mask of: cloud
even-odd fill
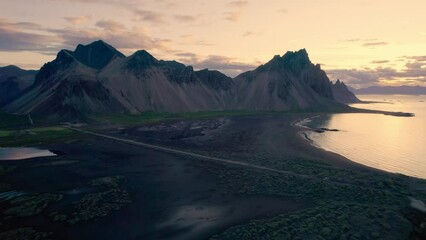
[[[255,32],[253,31],[247,31],[243,33],[242,36],[244,37],[257,36],[262,34],[262,32],[260,31]]]
[[[163,15],[159,13],[154,11],[144,10],[135,10],[134,12],[139,19],[142,20],[156,24],[161,24],[165,23],[165,21]]]
[[[244,33],[243,36],[246,37],[251,36],[255,33],[251,31],[248,31]]]
[[[241,12],[237,11],[228,11],[230,12],[225,12],[224,14],[224,18],[229,21],[233,22],[237,22],[240,18],[241,14]]]
[[[245,63],[237,61],[236,59],[224,56],[214,55],[210,55],[206,57],[200,57],[193,53],[184,52],[182,53],[177,53],[176,56],[182,57],[178,59],[178,60],[186,64],[194,66],[195,69],[203,69],[207,68],[217,70],[222,72],[228,75],[233,77],[239,74],[247,71],[252,70],[260,64],[259,62],[251,63]]]
[[[388,45],[389,43],[382,41],[374,41],[372,42],[366,42],[361,45],[364,47],[368,47],[381,46]]]
[[[426,56],[404,56],[403,58],[407,59],[411,61],[422,62],[426,62]]]
[[[30,22],[11,22],[4,18],[1,18],[0,16],[0,27],[4,29],[15,30],[22,28],[26,29],[27,30],[38,30],[42,29],[42,26],[38,24]]]
[[[232,7],[241,8],[242,8],[248,5],[248,1],[244,0],[235,0],[237,1],[233,1],[228,4]]]
[[[62,28],[44,28],[36,23],[22,22],[14,23],[0,17],[0,51],[12,52],[25,51],[38,52],[43,54],[52,55],[56,54],[61,49],[74,49],[76,45],[89,43],[99,39],[103,40],[118,48],[126,53],[131,53],[136,50],[143,49],[162,51],[170,51],[170,40],[166,39],[153,38],[145,29],[136,27],[128,28],[119,22],[108,20],[97,21],[94,27],[77,27],[79,25]]]
[[[68,17],[64,17],[65,20],[69,23],[76,25],[78,25],[86,23],[92,18],[90,15],[83,15],[85,16]]]
[[[340,40],[343,42],[369,42],[378,41],[378,39],[376,38],[370,38],[366,39],[358,38],[352,38],[348,39]]]
[[[125,25],[115,21],[109,20],[101,20],[96,23],[96,26],[110,32],[115,33],[119,33],[126,29]]]
[[[176,53],[175,55],[179,57],[190,58],[197,58],[197,55],[193,53],[183,52],[184,53],[180,52],[182,53]]]
[[[376,38],[364,38],[366,39],[358,38],[350,38],[352,39],[339,40],[342,42],[352,43],[356,43],[361,44],[362,47],[375,47],[389,45],[389,42],[383,41]]]
[[[210,46],[214,45],[214,44],[207,42],[203,40],[200,40],[196,38],[192,35],[182,35],[178,38],[180,39],[179,44],[192,45]]]
[[[117,22],[111,21],[99,21],[96,28],[86,28],[82,29],[74,28],[69,28],[52,30],[63,40],[62,44],[67,48],[73,48],[80,43],[89,43],[99,39],[101,39],[128,54],[133,53],[133,51],[141,49],[158,50],[169,50],[170,41],[166,39],[160,39],[151,37],[143,28],[134,28],[130,29],[126,28]]]
[[[382,67],[358,69],[331,69],[326,71],[331,79],[340,79],[350,84],[358,86],[365,86],[376,85],[384,83],[391,84],[426,84],[426,56],[405,56],[403,61],[406,61],[404,69],[399,69],[388,67]],[[383,59],[381,62],[391,62]]]
[[[69,2],[74,3],[74,2],[90,4],[96,3],[109,4],[117,5],[126,7],[130,6],[134,6],[138,4],[142,1],[138,0],[55,0],[53,1],[62,2]],[[52,0],[43,0],[46,2],[52,2]]]
[[[231,10],[224,12],[223,15],[226,20],[233,22],[237,22],[240,18],[243,12],[244,8],[248,5],[248,1],[240,0],[236,0],[238,1],[232,1],[228,4],[231,9]]]
[[[23,22],[13,23],[6,20],[7,19],[0,18],[0,51],[30,51],[51,52],[57,46],[53,43],[57,41],[57,37],[52,35],[36,32],[33,30],[39,30],[43,27],[37,24],[28,22]]]
[[[193,22],[197,20],[198,18],[198,17],[190,15],[175,15],[174,17],[177,21],[182,22]]]
[[[375,60],[370,62],[372,64],[383,64],[391,62],[388,60]]]
[[[288,10],[286,9],[278,9],[277,12],[284,14],[288,13]]]

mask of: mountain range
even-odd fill
[[[358,89],[353,89],[353,91],[357,94],[382,94],[386,95],[391,94],[412,95],[425,95],[426,93],[426,87],[420,86],[372,86],[370,87]]]
[[[46,63],[38,72],[30,71],[35,77],[31,86],[21,87],[19,95],[3,107],[6,112],[17,114],[34,114],[68,118],[88,114],[123,113],[138,113],[147,111],[168,112],[185,112],[223,110],[251,110],[274,111],[301,110],[330,110],[345,107],[346,100],[351,99],[352,95],[347,98],[340,96],[351,93],[346,88],[332,83],[319,65],[315,65],[311,62],[305,49],[274,57],[268,62],[251,71],[243,73],[233,79],[220,72],[207,69],[196,71],[191,67],[175,61],[158,60],[145,50],[140,50],[127,57],[109,44],[100,40],[87,45],[78,45],[74,51],[61,50],[53,61]]]
[[[37,71],[31,70],[24,70],[20,68],[15,66],[9,65],[10,66],[0,67],[0,106],[4,105],[14,99],[18,97],[22,92],[33,84],[35,75],[37,74]]]

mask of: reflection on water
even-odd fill
[[[19,147],[17,148],[0,148],[0,160],[19,160],[32,158],[39,157],[55,156],[57,155],[48,150],[44,150],[35,148],[31,148]]]
[[[425,146],[426,140],[426,96],[388,96],[361,95],[362,100],[375,101],[383,101],[386,103],[362,104],[354,104],[353,107],[393,111],[414,112],[416,117],[395,117],[376,114],[338,114],[318,117],[311,120],[307,125],[310,127],[322,128],[320,127],[341,129],[339,132],[310,133],[310,137],[317,146],[340,154],[352,160],[368,166],[392,172],[396,172],[419,177],[426,178],[426,160],[425,162],[426,150]]]

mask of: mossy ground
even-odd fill
[[[32,127],[28,128],[3,131],[0,131],[0,147],[11,147],[30,146],[34,146],[44,144],[64,142],[64,141],[82,138],[87,137],[82,134],[71,130],[67,128],[58,126],[50,126],[46,127]]]

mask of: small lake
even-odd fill
[[[426,178],[426,95],[417,96],[395,95],[360,95],[359,98],[366,101],[380,101],[380,102],[368,104],[353,104],[354,107],[379,110],[408,112],[415,113],[415,117],[399,117],[387,116],[379,114],[335,114],[317,117],[305,123],[308,127],[319,128],[337,129],[341,131],[326,131],[322,133],[313,132],[308,135],[313,141],[315,146],[343,155],[353,161],[372,167],[384,170],[422,178]]]
[[[0,147],[0,160],[20,160],[33,158],[37,157],[41,157],[56,156],[52,151],[35,148],[21,147],[10,148],[6,147],[5,148],[1,147]]]

